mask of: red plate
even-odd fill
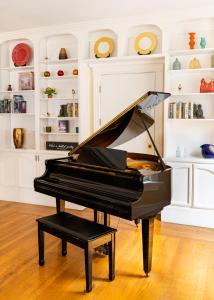
[[[22,43],[18,43],[14,48],[12,52],[12,59],[14,63],[15,66],[23,66],[27,65],[28,62],[31,56],[31,49],[28,44]]]

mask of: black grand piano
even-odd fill
[[[157,92],[148,92],[128,107],[104,126],[80,144],[69,153],[68,157],[48,160],[46,162],[46,170],[43,176],[35,179],[34,186],[36,191],[56,198],[57,213],[61,211],[64,201],[68,201],[74,203],[90,208],[94,209],[94,219],[96,222],[100,221],[100,213],[102,214],[104,223],[109,224],[109,216],[112,215],[126,219],[133,220],[137,223],[142,219],[142,238],[144,270],[147,276],[151,270],[153,231],[154,217],[166,206],[170,204],[171,196],[171,167],[165,165],[151,136],[149,128],[154,122],[149,113],[150,109],[154,106],[160,103],[171,95],[167,93]],[[150,138],[155,151],[157,155],[151,155],[140,153],[129,153],[125,151],[113,149],[116,147],[137,136],[146,131]]]

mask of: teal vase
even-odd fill
[[[201,48],[205,48],[206,46],[206,41],[205,37],[201,37],[201,39],[200,44]]]
[[[181,68],[181,64],[179,60],[178,59],[177,57],[173,63],[173,67],[172,65],[173,70],[180,70]]]

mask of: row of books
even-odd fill
[[[168,117],[171,119],[190,119],[197,118],[196,115],[197,105],[192,102],[171,102],[173,103],[169,103],[169,112]]]
[[[26,113],[27,111],[27,103],[24,99],[22,95],[14,95],[13,97],[13,101],[10,99],[6,99],[0,100],[0,113]]]

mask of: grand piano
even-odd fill
[[[35,191],[54,197],[56,201],[57,212],[62,211],[64,200],[90,208],[94,210],[94,222],[100,222],[101,218],[104,224],[109,224],[110,215],[116,216],[139,223],[141,219],[142,229],[142,236],[143,258],[144,271],[147,276],[151,270],[154,217],[166,206],[170,204],[171,198],[171,167],[166,165],[163,161],[149,131],[149,127],[154,123],[154,119],[149,115],[151,108],[157,105],[170,96],[170,93],[154,92],[147,92],[104,126],[80,144],[69,153],[68,157],[56,159],[51,159],[46,161],[46,171],[41,177],[35,178],[34,183]],[[141,153],[131,153],[113,148],[124,143],[143,133],[148,134],[155,151],[156,155],[152,155]]]

